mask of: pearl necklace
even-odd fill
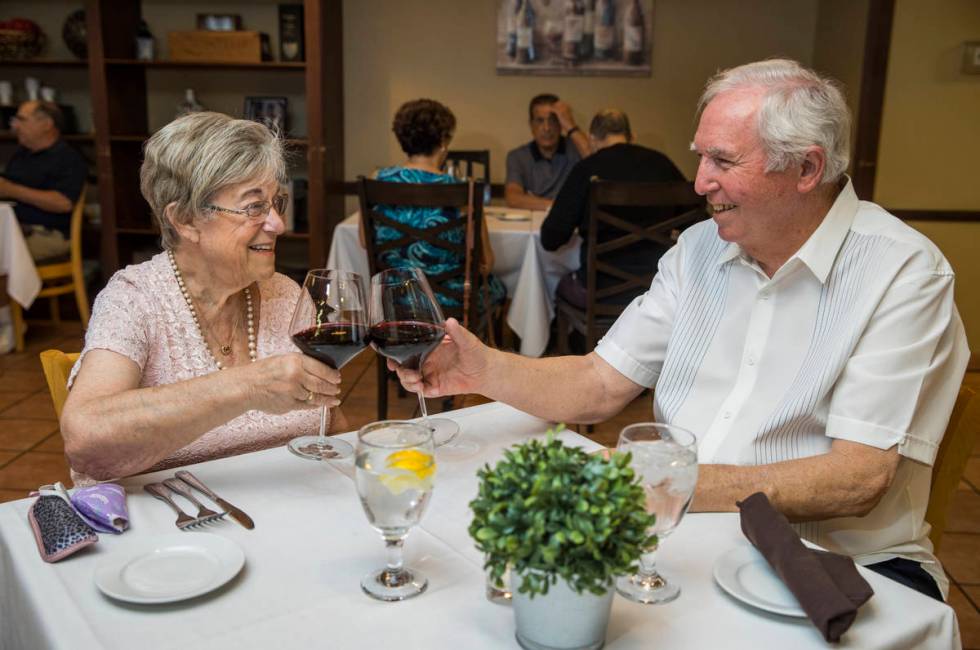
[[[168,258],[175,275],[177,283],[184,299],[191,313],[194,322],[207,348],[219,370],[223,370],[225,366],[214,356],[209,347],[200,324],[198,316],[189,292],[186,286],[172,251],[168,251]],[[246,303],[246,314],[249,354],[250,360],[253,364],[257,360],[256,339],[254,329],[254,316],[253,305],[249,288],[247,287],[243,290]],[[228,355],[231,351],[230,345],[221,347],[222,353]]]

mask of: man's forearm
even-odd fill
[[[691,510],[706,512],[737,511],[736,502],[756,492],[764,492],[776,508],[792,521],[811,521],[840,517],[865,515],[874,507],[889,487],[898,463],[897,449],[880,450],[863,445],[837,440],[830,452],[816,456],[762,465],[746,466],[705,464],[699,467],[699,478]]]
[[[508,187],[505,191],[505,200],[508,207],[533,210],[549,210],[553,202],[552,200],[530,194],[526,192],[521,188],[513,187]]]
[[[606,420],[622,410],[643,388],[623,379],[619,381],[607,381],[598,365],[601,361],[595,355],[534,358],[494,350],[490,358],[487,371],[474,391],[542,418],[555,422],[592,423]]]
[[[0,185],[0,196],[31,205],[45,211],[55,213],[67,213],[71,212],[73,205],[70,199],[60,192],[53,190],[40,190],[27,187],[5,179]]]

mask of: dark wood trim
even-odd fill
[[[895,216],[903,220],[920,221],[975,222],[980,222],[980,211],[962,211],[940,210],[895,210],[889,209],[888,211]]]
[[[852,171],[852,180],[857,195],[864,200],[873,200],[887,71],[894,14],[895,0],[870,0],[867,21],[859,103],[857,132],[855,138]]]
[[[279,62],[275,61],[263,62],[182,61],[164,60],[157,60],[147,61],[135,59],[113,58],[106,58],[105,63],[110,66],[135,67],[166,69],[197,69],[210,70],[229,69],[252,70],[273,70],[277,71],[288,70],[303,70],[307,67],[305,62]]]

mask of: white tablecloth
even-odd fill
[[[421,525],[411,532],[405,546],[406,564],[424,571],[430,582],[427,593],[403,603],[381,603],[360,593],[359,578],[384,564],[383,543],[367,522],[355,492],[350,461],[323,464],[300,460],[282,447],[191,467],[197,476],[253,517],[257,527],[250,532],[227,520],[205,529],[235,541],[245,552],[246,564],[240,576],[211,594],[178,604],[150,606],[124,605],[101,595],[93,581],[94,568],[111,554],[140,541],[175,532],[173,512],[140,489],[143,484],[166,477],[166,472],[126,480],[132,528],[121,536],[101,535],[98,544],[53,566],[41,562],[26,517],[29,499],[0,505],[0,648],[86,648],[217,650],[313,648],[516,648],[512,611],[486,601],[482,559],[465,531],[471,518],[467,504],[476,493],[475,469],[500,457],[503,448],[547,428],[545,422],[496,403],[450,413],[460,424],[464,436],[482,445],[477,456],[451,461],[440,454],[434,496]],[[712,565],[721,554],[745,542],[735,514],[691,514],[662,546],[657,565],[677,579],[684,590],[678,600],[663,606],[643,606],[615,597],[606,647],[612,650],[660,648],[827,648],[826,644],[808,621],[766,614],[730,598],[712,580]],[[861,569],[875,591],[838,648],[957,648],[960,644],[954,610],[874,573]],[[573,433],[564,433],[565,440],[591,448],[595,444]]]
[[[491,244],[494,254],[493,272],[506,287],[511,302],[507,317],[508,326],[521,338],[521,353],[528,356],[541,356],[547,346],[551,320],[555,313],[555,293],[560,277],[578,268],[581,239],[576,235],[567,245],[554,252],[545,251],[540,244],[540,227],[546,213],[525,211],[488,205],[486,209]],[[358,234],[359,212],[339,223],[334,232],[328,258],[328,267],[358,272],[367,280],[370,276],[366,251],[360,246]],[[530,217],[527,221],[505,221],[499,217],[506,214],[524,214]]]
[[[13,209],[9,204],[0,202],[0,276],[7,275],[7,294],[26,309],[30,307],[41,288],[42,284],[24,239],[22,231]]]

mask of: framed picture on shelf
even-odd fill
[[[279,4],[279,24],[280,60],[290,62],[303,61],[305,57],[304,48],[304,17],[302,4]]]
[[[238,31],[242,29],[242,20],[240,15],[236,14],[223,14],[197,13],[197,29],[207,31]]]
[[[275,133],[283,135],[287,134],[287,109],[288,103],[286,97],[264,96],[250,96],[245,98],[244,109],[244,117],[264,124]]]

